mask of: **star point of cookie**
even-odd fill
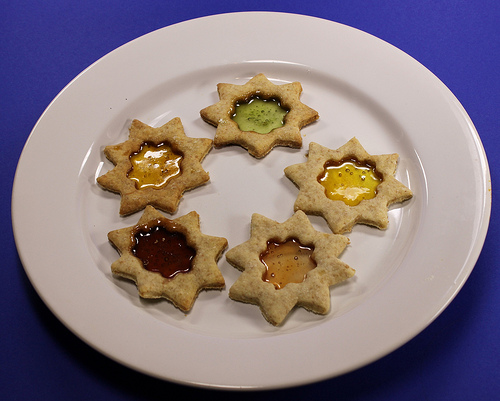
[[[363,148],[358,140],[354,137],[339,149],[333,150],[313,142],[310,144],[307,162],[293,165],[286,167],[284,171],[286,176],[300,189],[294,205],[294,210],[302,210],[307,214],[323,216],[332,231],[340,234],[350,231],[355,224],[366,224],[382,229],[386,229],[388,225],[388,207],[392,204],[402,202],[412,197],[412,191],[394,177],[399,156],[395,154],[371,155]],[[374,167],[381,180],[376,189],[375,196],[371,199],[363,199],[356,206],[351,206],[340,200],[332,200],[326,195],[324,186],[319,183],[319,176],[324,173],[326,164],[330,162],[340,162],[347,159],[353,159]]]
[[[115,165],[113,169],[97,178],[97,182],[105,189],[121,194],[120,215],[128,215],[143,209],[147,205],[152,205],[168,213],[174,213],[185,191],[192,189],[206,183],[209,179],[209,175],[203,168],[201,163],[212,147],[213,141],[207,138],[193,138],[186,136],[180,119],[176,117],[160,127],[154,128],[138,120],[133,120],[129,129],[129,137],[127,141],[116,145],[107,146],[104,150],[106,157]],[[149,143],[157,145],[164,144],[180,155],[179,175],[168,179],[164,185],[158,187],[148,186],[138,188],[137,183],[128,177],[133,168],[131,156],[139,152],[142,146]]]
[[[222,289],[225,285],[225,281],[218,267],[217,262],[228,245],[225,238],[206,235],[201,232],[199,215],[193,211],[181,217],[171,220],[166,218],[152,206],[147,206],[137,225],[108,232],[108,238],[120,254],[120,258],[112,263],[111,268],[113,274],[135,281],[140,297],[145,298],[164,298],[170,301],[179,309],[186,312],[191,309],[200,291],[206,289]],[[181,235],[185,240],[185,244],[177,239],[172,245],[176,250],[172,253],[162,252],[160,245],[155,245],[154,252],[172,258],[169,263],[178,263],[182,255],[179,250],[182,247],[189,247],[194,250],[194,256],[190,262],[189,268],[174,275],[165,277],[161,272],[148,270],[145,266],[148,259],[141,259],[134,250],[138,243],[137,234],[144,231],[148,236],[157,227],[164,228],[172,235]],[[169,241],[169,236],[157,242]],[[154,253],[148,249],[148,255]]]
[[[318,314],[327,314],[330,309],[330,286],[337,284],[353,276],[356,271],[337,258],[349,243],[348,237],[330,233],[323,233],[314,229],[306,215],[302,211],[298,211],[285,222],[279,223],[259,214],[253,213],[251,223],[251,235],[249,240],[230,249],[226,254],[227,261],[242,272],[229,291],[229,296],[232,300],[258,305],[266,320],[275,325],[280,325],[294,307],[299,306]],[[262,253],[266,251],[270,240],[284,243],[292,238],[297,239],[301,244],[313,249],[312,257],[315,263],[315,267],[309,271],[302,282],[291,282],[278,289],[273,283],[264,280],[263,276],[266,272],[266,267],[261,258]]]
[[[203,120],[217,127],[214,139],[214,146],[218,148],[229,145],[238,145],[244,147],[253,157],[260,158],[266,156],[275,146],[286,146],[299,149],[302,145],[301,128],[319,118],[318,112],[304,104],[299,100],[303,88],[299,82],[277,85],[268,80],[264,74],[258,74],[243,85],[238,85],[226,83],[218,83],[217,88],[220,101],[201,110],[200,114]],[[288,110],[282,126],[264,134],[253,131],[242,131],[232,117],[236,102],[251,100],[252,96],[259,96],[266,99],[273,98],[279,99],[282,106]]]

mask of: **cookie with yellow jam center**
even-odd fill
[[[182,159],[182,155],[175,153],[171,147],[166,144],[155,145],[150,143],[144,143],[138,151],[130,155],[130,159],[132,166],[131,170],[127,174],[128,178],[134,181],[137,189],[149,187],[160,189],[165,186],[167,182],[181,173],[180,166]]]
[[[333,232],[339,234],[351,231],[355,224],[366,224],[382,229],[386,229],[388,225],[388,209],[389,205],[407,200],[412,197],[412,191],[406,186],[395,178],[395,174],[399,157],[398,154],[371,155],[367,153],[355,137],[335,151],[313,142],[310,143],[307,162],[293,165],[286,167],[284,171],[286,176],[300,189],[294,204],[294,211],[301,210],[308,214],[322,216],[326,221]],[[350,165],[344,165],[347,161]]]
[[[317,179],[325,189],[325,193],[328,198],[334,200],[340,200],[349,206],[356,206],[364,199],[371,199],[375,197],[378,185],[383,181],[375,168],[367,163],[361,163],[355,159],[349,159],[336,162],[329,161],[325,165],[324,171]]]
[[[117,145],[105,146],[104,155],[114,164],[114,168],[97,178],[97,182],[102,188],[121,194],[120,215],[128,215],[151,205],[168,213],[174,213],[185,191],[193,189],[209,181],[209,174],[203,169],[201,162],[212,148],[213,141],[207,138],[193,138],[186,136],[180,118],[175,118],[160,127],[154,128],[138,120],[133,120],[129,129],[129,139]]]

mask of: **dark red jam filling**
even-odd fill
[[[189,272],[192,267],[192,261],[195,256],[196,252],[192,247],[188,245],[184,234],[174,231],[170,231],[162,226],[155,226],[146,231],[138,231],[134,237],[135,243],[132,249],[132,253],[141,260],[145,269],[154,272],[158,272],[166,278],[173,278],[176,274]]]

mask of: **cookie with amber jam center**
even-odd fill
[[[348,237],[330,233],[323,233],[315,230],[307,217],[302,211],[298,211],[285,222],[279,223],[259,214],[253,214],[251,222],[251,235],[249,240],[230,249],[226,254],[227,261],[242,272],[229,291],[229,296],[232,300],[258,305],[265,318],[273,325],[280,325],[296,305],[319,314],[327,314],[330,309],[330,287],[353,276],[355,271],[338,258],[349,242]]]

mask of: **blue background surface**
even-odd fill
[[[360,1],[303,1],[287,0],[241,2],[213,0],[207,3],[197,0],[153,1],[107,0],[95,1],[2,1],[0,5],[0,136],[2,145],[0,175],[2,185],[0,214],[5,226],[1,231],[2,259],[0,270],[0,392],[2,400],[151,400],[193,396],[206,400],[231,398],[268,400],[323,399],[348,400],[500,400],[500,265],[495,254],[500,238],[496,199],[494,195],[490,227],[482,253],[468,281],[452,303],[430,326],[408,343],[384,358],[358,370],[329,380],[297,388],[265,392],[233,393],[184,387],[148,377],[117,364],[86,345],[62,325],[43,303],[27,279],[16,251],[11,224],[11,192],[17,161],[31,130],[52,99],[79,73],[98,59],[122,44],[149,32],[175,23],[207,15],[238,11],[282,11],[316,16],[349,25],[374,35],[396,46],[423,64],[448,86],[468,112],[482,139],[490,164],[494,194],[498,181],[499,164],[498,159],[500,124],[500,4],[499,0],[437,1]],[[460,185],[460,177],[449,176]]]

